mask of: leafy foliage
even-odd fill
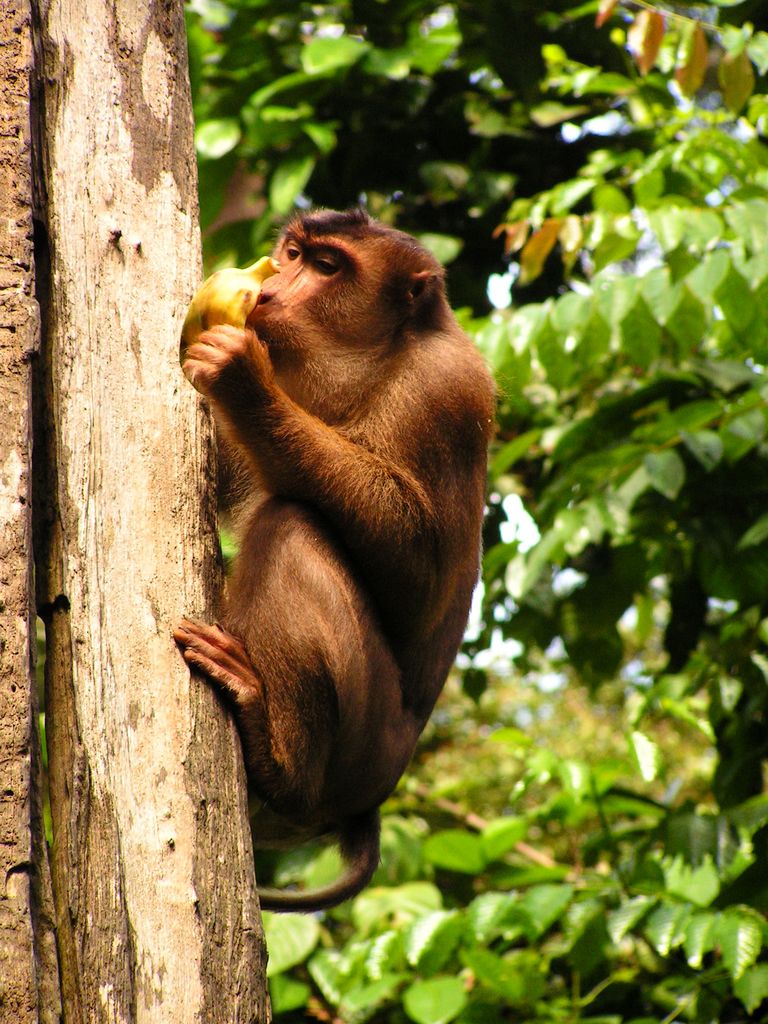
[[[275,1019],[406,1022],[761,1020],[768,996],[768,804],[763,785],[768,709],[768,191],[768,33],[754,27],[758,3],[660,4],[561,0],[546,6],[505,0],[288,2],[284,0],[194,0],[188,19],[207,257],[211,264],[250,262],[269,248],[275,227],[296,205],[365,202],[374,214],[420,236],[448,266],[451,299],[494,370],[499,389],[498,436],[492,455],[482,592],[459,663],[463,689],[444,700],[424,738],[417,765],[387,806],[383,862],[375,886],[324,919],[266,918]],[[277,884],[319,884],[339,871],[335,853],[300,850],[274,862]]]

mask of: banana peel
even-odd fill
[[[182,327],[180,354],[183,362],[187,348],[194,343],[202,332],[215,325],[222,324],[244,327],[247,319],[255,307],[262,284],[269,277],[278,272],[279,268],[271,257],[263,257],[244,269],[230,268],[217,271],[207,278],[192,298]]]

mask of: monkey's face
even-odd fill
[[[392,336],[391,317],[380,301],[381,282],[371,278],[361,254],[331,238],[301,243],[289,235],[278,246],[275,255],[281,272],[265,283],[249,322],[276,356],[281,349],[299,350],[307,357],[335,351],[366,348]]]
[[[429,289],[444,299],[441,267],[413,239],[391,230],[378,234],[367,228],[339,233],[314,226],[318,218],[311,216],[298,219],[286,229],[273,255],[281,271],[264,282],[257,305],[248,322],[269,347],[273,358],[309,358],[335,354],[374,353],[379,357],[396,348],[401,327],[419,313]]]

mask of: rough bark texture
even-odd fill
[[[42,823],[40,748],[37,729],[38,706],[33,659],[35,641],[31,561],[31,368],[39,346],[39,311],[33,294],[32,171],[30,136],[30,90],[32,63],[30,14],[27,0],[7,0],[0,14],[0,731],[0,1020],[0,1024],[26,1024],[58,1021],[59,1006],[56,952],[53,936],[50,882]]]
[[[184,614],[210,619],[220,580],[214,525],[210,420],[179,371],[177,345],[186,305],[200,277],[196,184],[181,0],[51,0],[38,8],[42,157],[47,195],[47,241],[50,258],[50,300],[42,318],[45,462],[38,574],[48,614],[47,704],[54,842],[53,873],[65,1022],[236,1022],[267,1021],[263,948],[253,874],[244,777],[235,729],[204,682],[191,678],[171,640],[170,627]]]

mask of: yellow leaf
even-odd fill
[[[617,0],[600,0],[600,2],[595,22],[596,27],[599,28],[609,19],[617,4]]]
[[[718,71],[719,80],[723,93],[723,97],[727,107],[734,113],[738,114],[752,93],[755,82],[754,73],[746,49],[736,56],[726,53],[721,60]]]
[[[701,25],[697,22],[687,36],[681,48],[681,61],[675,71],[675,78],[683,94],[688,97],[694,96],[701,86],[706,72],[708,59],[708,47],[705,35]]]
[[[555,244],[562,226],[562,218],[551,218],[544,221],[541,227],[530,237],[522,251],[520,262],[521,268],[520,281],[523,285],[529,283],[541,274],[547,258]]]
[[[645,75],[650,71],[654,64],[665,32],[665,22],[663,17],[659,12],[644,9],[637,16],[627,34],[627,44],[641,73]]]
[[[505,239],[504,250],[506,256],[517,252],[522,248],[526,241],[530,228],[530,223],[526,220],[513,223],[507,223],[500,225],[493,233],[494,238],[504,233]]]

